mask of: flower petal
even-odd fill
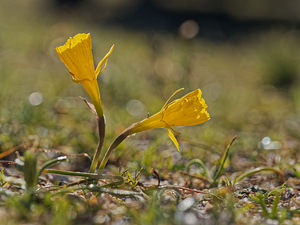
[[[164,105],[163,106],[161,110],[164,110],[167,105],[173,96],[177,94],[179,92],[185,89],[183,88],[176,90],[168,99]]]
[[[91,42],[90,33],[86,34],[78,34],[73,37],[70,37],[64,45],[56,48],[57,53],[60,58],[72,74],[75,79],[80,81],[85,79],[92,80],[95,78],[94,73],[94,66],[92,53],[91,48]]]
[[[198,89],[189,93],[184,96],[169,103],[168,103],[172,96],[183,89],[179,89],[171,96],[161,110],[157,113],[152,116],[132,125],[131,134],[140,132],[151,129],[162,128],[164,127],[169,129],[170,127],[181,126],[191,126],[201,124],[209,120],[210,116],[207,110],[207,106],[203,98],[201,98],[201,91],[202,90]]]
[[[176,147],[179,152],[180,150],[180,148],[177,140],[174,135],[170,129],[168,129],[168,135],[171,140],[172,140]]]
[[[109,51],[100,62],[99,62],[95,71],[95,78],[96,78],[102,73],[103,73],[106,67],[108,58],[112,53],[113,49],[114,49],[114,45],[112,45]],[[103,64],[104,63],[105,63],[104,67],[101,71],[101,68]]]

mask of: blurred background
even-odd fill
[[[112,44],[116,45],[106,70],[98,80],[107,121],[107,137],[105,146],[127,126],[146,117],[148,112],[152,114],[157,112],[172,93],[179,88],[184,87],[184,94],[200,87],[206,102],[212,119],[201,126],[177,128],[182,133],[179,139],[184,152],[178,153],[163,129],[154,131],[145,132],[129,139],[115,153],[111,161],[120,166],[130,165],[150,168],[155,163],[156,168],[174,168],[180,155],[190,158],[199,157],[209,163],[216,159],[224,144],[237,134],[239,138],[234,150],[241,157],[254,160],[262,151],[280,151],[289,154],[299,148],[300,126],[299,112],[300,108],[299,68],[300,56],[300,2],[295,0],[186,0],[49,0],[45,1],[31,0],[0,1],[0,152],[22,143],[33,142],[41,149],[53,149],[67,153],[77,153],[86,152],[92,155],[97,143],[97,127],[93,116],[78,96],[88,97],[82,87],[72,82],[69,73],[56,54],[55,47],[62,45],[69,37],[81,32],[91,33],[95,65],[106,53]]]

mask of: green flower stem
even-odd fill
[[[93,159],[90,168],[89,172],[91,173],[95,172],[96,169],[98,165],[100,159],[102,147],[104,142],[105,132],[105,120],[103,115],[97,117],[98,121],[98,127],[99,137],[99,141],[98,146],[93,157]]]
[[[130,127],[123,131],[113,142],[110,146],[108,150],[106,152],[102,160],[101,161],[98,172],[99,173],[104,169],[113,150],[123,142],[131,133],[131,128],[134,126],[130,126]]]

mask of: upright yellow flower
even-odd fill
[[[107,64],[108,57],[113,52],[114,44],[109,51],[105,56],[99,63],[95,71],[92,52],[91,47],[91,38],[89,33],[87,34],[81,33],[83,34],[78,34],[73,37],[70,37],[64,45],[56,48],[57,53],[59,57],[65,65],[69,70],[72,76],[74,82],[81,83],[88,94],[91,100],[95,107],[97,114],[101,117],[103,117],[103,112],[97,78],[105,69]],[[102,68],[103,63],[104,67]]]
[[[159,112],[148,118],[144,119],[144,120],[133,125],[133,126],[130,130],[130,134],[132,134],[151,129],[162,128],[167,128],[169,136],[179,151],[179,146],[177,141],[172,132],[172,131],[176,133],[171,127],[176,126],[191,126],[200,124],[205,122],[209,120],[210,116],[207,110],[207,106],[204,99],[201,96],[201,91],[202,90],[198,89],[187,94],[181,98],[175,100],[168,104],[168,103],[173,96],[180,91],[184,89],[183,88],[176,91],[168,100]]]

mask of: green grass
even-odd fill
[[[127,224],[192,224],[194,220],[216,224],[267,224],[268,219],[287,224],[299,223],[299,206],[297,188],[299,184],[299,152],[300,124],[299,120],[300,104],[299,65],[300,57],[299,32],[282,29],[268,30],[240,38],[236,41],[214,42],[200,38],[188,41],[182,39],[175,34],[142,32],[114,26],[99,25],[88,20],[82,20],[76,16],[43,11],[39,1],[31,0],[26,3],[21,1],[0,2],[0,154],[16,146],[23,144],[18,151],[0,160],[15,161],[18,165],[1,164],[0,185],[0,215],[4,224],[34,223],[39,224],[100,224],[116,222]],[[181,87],[185,87],[185,93],[200,88],[206,101],[212,119],[201,126],[178,128],[182,152],[178,152],[163,129],[144,132],[128,138],[113,153],[107,166],[101,175],[106,182],[91,186],[85,184],[65,186],[79,180],[75,177],[41,173],[37,184],[35,178],[44,164],[63,154],[67,155],[69,161],[57,163],[52,169],[87,172],[90,164],[88,158],[75,154],[86,153],[92,156],[98,141],[96,121],[79,96],[88,98],[82,87],[72,82],[68,72],[55,53],[55,47],[62,44],[68,37],[80,32],[91,32],[95,61],[100,60],[114,42],[116,47],[109,61],[107,70],[99,78],[100,88],[107,124],[107,130],[104,149],[128,126],[160,110],[170,94]],[[37,106],[31,105],[28,98],[34,91],[43,95],[43,102]],[[266,150],[261,142],[265,136],[280,144],[274,149]],[[130,113],[130,100],[138,100],[142,108],[135,116]],[[236,134],[238,138],[228,151],[224,150]],[[264,171],[259,168],[272,168],[282,174]],[[24,169],[22,162],[27,160],[31,168]],[[192,161],[203,161],[202,166],[196,163],[188,164]],[[270,195],[271,191],[279,187],[279,191]],[[211,178],[204,171],[204,167],[211,173]],[[215,177],[214,188],[209,187],[212,181]],[[152,172],[152,167],[158,174],[157,178]],[[228,153],[227,157],[222,159],[223,152]],[[244,177],[235,183],[234,178]],[[212,177],[215,170],[219,176]]]

